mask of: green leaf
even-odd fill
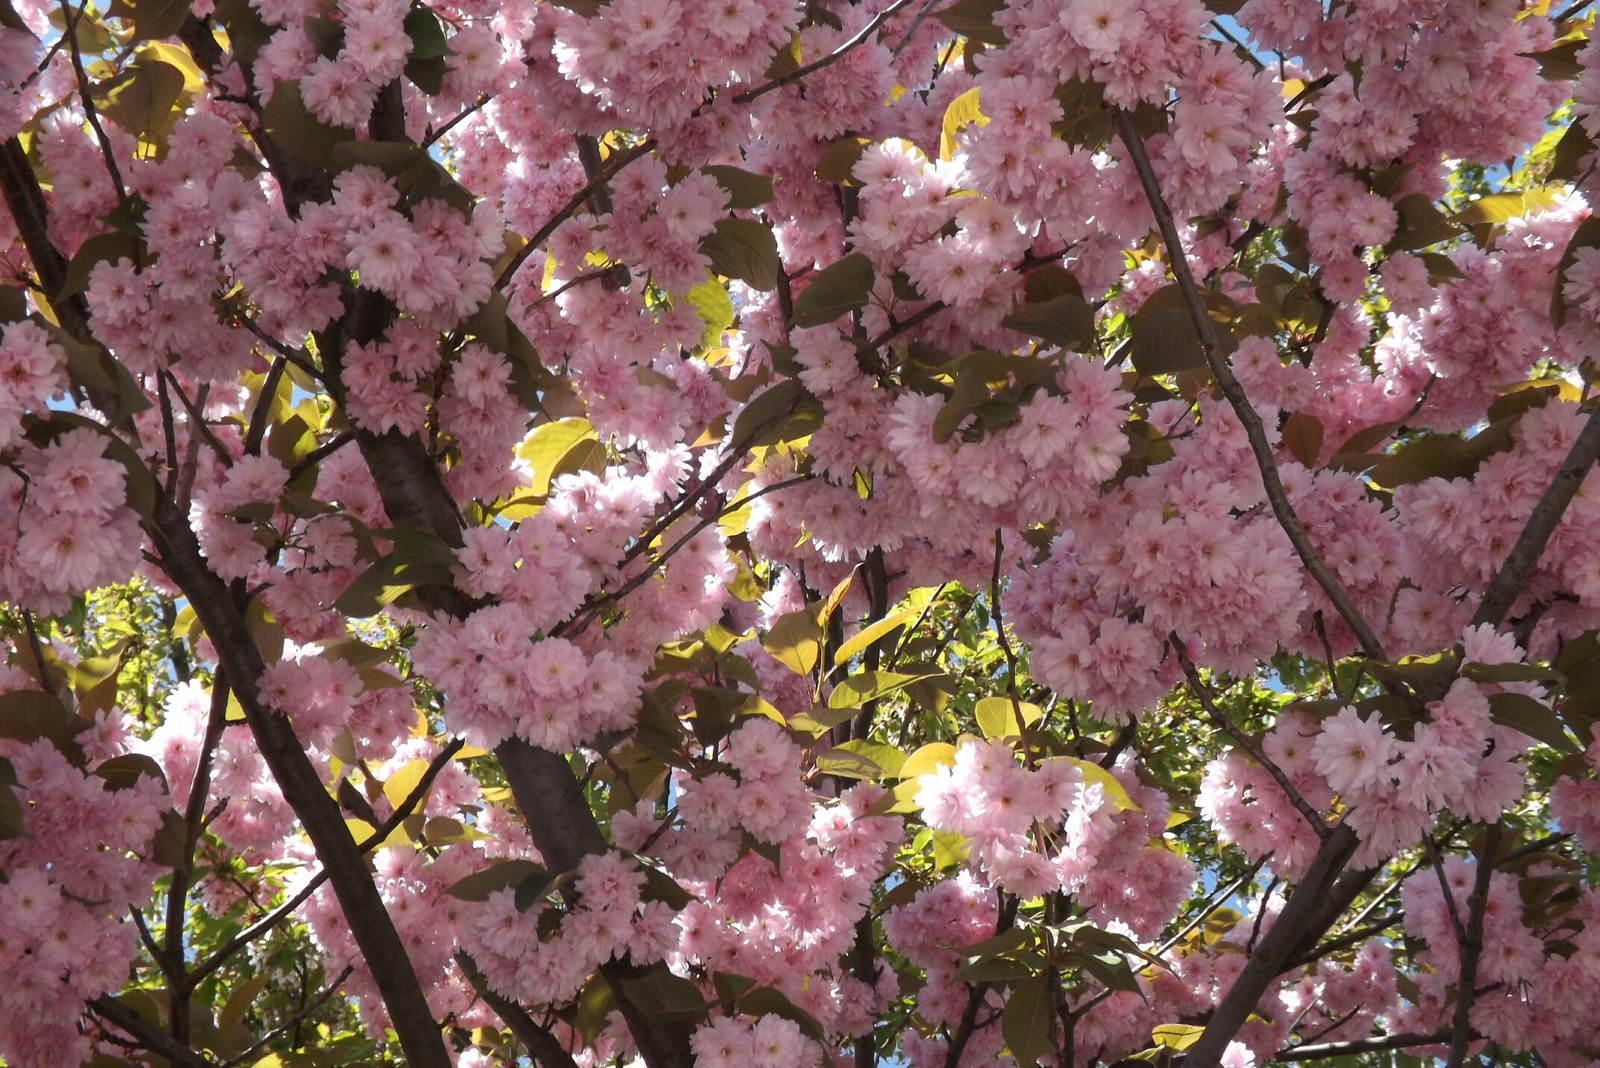
[[[106,791],[115,792],[134,786],[141,777],[149,777],[165,784],[165,776],[159,764],[147,754],[127,753],[103,761],[96,767],[94,775],[104,781]]]
[[[999,46],[1006,44],[1006,36],[995,26],[994,17],[1005,5],[1005,0],[957,0],[936,13],[934,17],[954,33],[984,44]]]
[[[1461,229],[1449,221],[1444,214],[1428,197],[1422,194],[1411,194],[1400,199],[1395,205],[1399,220],[1397,233],[1390,243],[1390,249],[1420,249],[1460,235]]]
[[[775,289],[782,267],[775,239],[769,226],[756,221],[730,218],[718,221],[714,232],[702,240],[701,249],[709,258],[713,271],[725,277],[741,280],[756,290],[769,292]]]
[[[104,86],[96,95],[100,111],[129,134],[161,144],[176,120],[178,108],[185,95],[186,78],[183,71],[173,65],[149,56],[143,55],[117,80]]]
[[[1020,736],[1025,728],[1039,721],[1043,713],[1038,705],[1024,702],[1014,705],[1011,699],[1006,697],[989,697],[978,700],[975,709],[976,720],[985,738],[996,739]],[[1021,711],[1020,723],[1016,712],[1019,707]]]
[[[904,608],[870,625],[848,640],[834,654],[834,664],[841,666],[847,663],[856,656],[865,652],[868,648],[904,627],[919,616],[920,608]]]
[[[817,755],[814,762],[816,769],[824,774],[860,780],[875,780],[896,775],[905,763],[906,755],[893,746],[864,739],[851,739],[836,747]]]
[[[371,617],[419,585],[445,584],[452,581],[452,569],[449,563],[434,561],[409,561],[392,552],[381,557],[352,582],[334,603],[335,610],[356,618]]]
[[[1137,978],[1128,962],[1122,954],[1114,951],[1077,951],[1072,956],[1083,969],[1108,989],[1124,992],[1139,993],[1140,989]]]
[[[1570,753],[1579,751],[1579,747],[1570,740],[1557,713],[1544,703],[1524,694],[1512,693],[1500,693],[1489,696],[1491,716],[1495,722],[1518,731],[1561,751]]]
[[[1325,429],[1319,419],[1301,412],[1294,412],[1287,419],[1282,429],[1283,443],[1293,456],[1309,469],[1316,469]]]
[[[809,393],[798,379],[786,379],[757,395],[746,404],[734,421],[731,441],[746,449],[764,447],[795,440],[809,435],[822,425],[824,412],[821,402]]]
[[[76,767],[83,767],[86,761],[82,748],[75,740],[76,735],[90,725],[70,714],[57,698],[42,691],[20,690],[0,695],[0,736],[27,743],[46,738]]]
[[[123,0],[133,6],[133,21],[135,34],[138,39],[156,39],[174,36],[179,32],[190,12],[189,0]]]
[[[498,861],[485,869],[457,881],[447,889],[447,893],[462,900],[482,902],[487,900],[496,891],[517,886],[530,877],[547,874],[543,868],[530,861],[518,859]]]
[[[452,54],[439,19],[425,6],[413,6],[403,21],[404,32],[413,44],[410,52],[411,58],[432,59],[442,58]]]
[[[1600,216],[1590,216],[1577,226],[1558,263],[1551,304],[1551,316],[1555,326],[1560,327],[1565,322],[1566,308],[1564,289],[1569,271],[1576,261],[1578,255],[1583,249],[1600,247]],[[1579,124],[1574,123],[1573,129],[1580,129]]]
[[[1452,223],[1464,225],[1499,224],[1510,219],[1548,208],[1565,192],[1559,185],[1537,186],[1523,191],[1499,193],[1481,197],[1450,217]]]
[[[705,1015],[710,1006],[696,985],[689,980],[672,974],[663,967],[658,967],[638,978],[622,980],[620,984],[625,998],[645,1015],[659,1021],[682,1021],[699,1019]]]
[[[1431,435],[1412,442],[1379,460],[1368,473],[1368,477],[1380,486],[1391,488],[1433,478],[1449,479],[1471,477],[1489,456],[1510,448],[1512,444],[1512,430],[1519,416],[1510,416],[1496,421],[1469,439],[1453,435]]]
[[[248,1009],[265,988],[271,977],[266,974],[260,974],[245,980],[239,984],[228,998],[217,1018],[217,1030],[220,1034],[225,1035],[241,1024]]]
[[[1208,365],[1192,315],[1176,286],[1170,285],[1154,293],[1130,322],[1131,340],[1130,354],[1134,367],[1145,375],[1169,374]],[[1231,333],[1213,322],[1219,346],[1218,358],[1226,358],[1237,345]]]
[[[271,140],[290,155],[315,167],[327,170],[337,169],[336,147],[340,144],[354,139],[353,131],[324,124],[308,110],[303,102],[298,81],[276,81],[270,102],[263,109],[264,126]]]
[[[971,840],[957,833],[934,830],[931,834],[931,854],[936,870],[942,871],[963,863],[970,856]]]
[[[795,299],[793,322],[797,327],[814,327],[830,323],[840,316],[856,311],[868,304],[875,277],[871,262],[865,254],[857,252],[848,255],[817,273]]]
[[[820,659],[823,629],[810,610],[802,609],[779,617],[762,641],[762,647],[777,660],[799,675],[809,677],[816,668]]]
[[[808,1013],[794,1004],[790,998],[775,988],[762,986],[749,990],[738,997],[737,1004],[740,1011],[753,1016],[775,1015],[792,1021],[813,1038],[823,1042],[827,1036],[818,1021]]]
[[[548,494],[551,480],[562,470],[569,466],[566,458],[583,449],[590,443],[598,444],[598,435],[588,420],[580,418],[568,418],[541,424],[532,431],[515,450],[516,457],[531,467],[533,473],[529,490],[533,495],[542,497]]]
[[[756,174],[736,167],[724,165],[708,165],[701,167],[702,172],[714,178],[729,195],[728,208],[732,210],[751,210],[774,199],[773,180],[770,176]]]
[[[962,368],[956,376],[952,393],[936,414],[930,430],[936,442],[948,441],[970,415],[991,398],[988,375],[978,368]]]
[[[829,146],[819,158],[814,172],[818,179],[830,183],[844,185],[854,184],[852,174],[854,167],[871,143],[864,138],[848,137]]]
[[[1001,1030],[1007,1046],[1018,1065],[1034,1065],[1053,1048],[1054,1017],[1049,985],[1043,977],[1032,976],[1012,983],[1001,1018]]]
[[[161,823],[152,840],[149,853],[149,859],[160,866],[173,868],[189,859],[186,855],[187,843],[187,825],[182,815],[170,808],[162,813]]]
[[[833,709],[854,708],[896,692],[921,679],[933,677],[933,674],[907,674],[883,671],[869,671],[850,676],[836,684],[828,700],[828,706]]]
[[[339,169],[347,169],[360,165],[376,167],[391,177],[397,176],[425,157],[426,153],[419,145],[409,141],[368,141],[342,141],[332,147],[333,157]]]
[[[1025,304],[1002,320],[1002,326],[1029,334],[1067,351],[1084,352],[1092,350],[1096,339],[1093,310],[1081,296],[1068,293],[1058,295],[1042,302]]]
[[[25,832],[24,815],[20,800],[12,785],[0,785],[0,840],[14,839],[23,836]]]
[[[1086,785],[1099,785],[1114,808],[1120,811],[1134,810],[1138,808],[1120,782],[1101,766],[1090,761],[1072,757],[1053,757],[1049,760],[1069,760],[1079,771]]]
[[[706,326],[699,345],[704,348],[714,347],[721,341],[722,335],[734,322],[735,314],[731,299],[726,289],[716,278],[708,276],[706,280],[692,287],[685,298]]]
[[[641,895],[647,900],[659,900],[676,910],[681,910],[692,900],[692,896],[665,872],[646,865],[640,865],[646,881]]]
[[[136,243],[130,235],[118,232],[95,235],[83,243],[68,265],[61,291],[53,298],[52,303],[84,291],[94,267],[103,261],[113,262],[122,258],[131,258],[135,255]]]

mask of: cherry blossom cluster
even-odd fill
[[[1516,1051],[1536,1050],[1550,1065],[1572,1068],[1591,1062],[1576,1049],[1587,1036],[1586,1013],[1600,987],[1600,941],[1593,927],[1600,901],[1592,888],[1583,887],[1575,904],[1557,921],[1542,916],[1520,892],[1517,874],[1498,870],[1489,874],[1475,983],[1482,991],[1472,1006],[1470,1021],[1475,1033]],[[1392,1012],[1390,1026],[1430,1028],[1446,1024],[1452,1007],[1448,992],[1461,981],[1461,954],[1456,923],[1469,915],[1468,904],[1478,881],[1478,860],[1447,856],[1438,870],[1419,871],[1405,879],[1401,896],[1406,934],[1427,944],[1417,956],[1416,999]],[[1560,871],[1546,867],[1543,875],[1559,877]]]
[[[129,909],[147,902],[159,867],[148,859],[168,801],[159,778],[142,775],[116,789],[95,773],[125,750],[114,738],[104,747],[86,736],[95,752],[87,766],[77,766],[49,741],[0,741],[0,755],[10,762],[18,783],[13,789],[22,809],[23,836],[0,841],[0,903],[9,919],[0,935],[0,964],[8,979],[0,993],[0,1057],[18,1065],[88,1057],[91,1045],[77,1027],[84,1002],[121,986],[139,949],[138,935],[127,919]],[[9,693],[31,689],[13,668],[0,669],[0,688]],[[119,731],[122,714],[110,712]]]
[[[872,885],[888,866],[902,835],[900,818],[873,814],[885,794],[880,787],[864,785],[845,790],[834,803],[825,803],[800,780],[800,749],[774,721],[751,717],[730,734],[719,755],[731,772],[715,772],[680,782],[675,820],[662,821],[643,802],[636,813],[618,812],[612,830],[620,847],[646,850],[694,897],[677,915],[678,940],[670,960],[692,961],[712,971],[739,974],[779,989],[831,1032],[852,1035],[869,1034],[876,1008],[894,989],[868,989],[840,965],[871,900]],[[741,852],[743,837],[777,846],[776,861],[754,849]],[[884,984],[893,984],[892,972],[885,969]]]
[[[24,442],[14,462],[0,469],[0,598],[47,613],[65,611],[73,595],[129,577],[136,561],[129,559],[125,546],[139,544],[138,516],[126,503],[126,467],[107,455],[109,439],[95,429],[68,429],[43,446]],[[15,331],[15,326],[5,332],[8,340]]]

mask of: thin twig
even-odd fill
[[[554,1036],[553,1032],[539,1024],[516,1002],[498,993],[491,988],[473,959],[462,950],[455,955],[456,963],[479,997],[504,1020],[515,1036],[525,1045],[537,1064],[543,1068],[578,1068],[576,1061]]]
[[[1539,560],[1555,529],[1592,467],[1600,456],[1600,406],[1596,406],[1585,423],[1546,490],[1530,514],[1528,521],[1484,594],[1472,619],[1472,627],[1484,624],[1498,625],[1517,599],[1526,589],[1527,580]]]
[[[1175,633],[1171,637],[1171,644],[1187,678],[1189,687],[1209,717],[1244,751],[1271,776],[1320,839],[1325,840],[1331,832],[1322,815],[1308,803],[1282,770],[1261,749],[1248,735],[1237,727],[1226,714],[1215,705],[1209,689],[1201,680],[1197,668],[1187,655],[1182,642]]]
[[[1212,912],[1241,888],[1251,881],[1268,859],[1264,857],[1252,865],[1245,873],[1228,885],[1215,893],[1205,902],[1193,918],[1181,929],[1162,944],[1155,952],[1156,957],[1165,953],[1203,923]]]
[[[98,141],[107,170],[116,191],[119,205],[126,203],[128,196],[110,140],[102,125],[92,97],[93,89],[83,64],[83,60],[76,33],[77,25],[85,9],[79,8],[78,17],[74,19],[70,5],[63,0],[61,6],[65,27],[63,36],[67,38],[80,92],[80,96],[85,116]]]
[[[300,1007],[295,1013],[242,1052],[224,1063],[223,1068],[230,1068],[244,1063],[280,1035],[284,1034],[314,1013],[332,997],[354,972],[354,965],[346,965],[335,979],[314,998]]]
[[[1199,338],[1206,363],[1244,429],[1269,502],[1276,517],[1308,571],[1352,631],[1367,657],[1387,662],[1388,658],[1380,641],[1337,578],[1328,567],[1290,503],[1259,416],[1220,350],[1218,339],[1189,265],[1174,218],[1163,196],[1143,142],[1130,114],[1120,108],[1113,111],[1116,126],[1145,192],[1167,250],[1171,269]]]
[[[910,4],[913,0],[895,0],[862,28],[826,56],[737,95],[732,98],[733,104],[742,105],[750,103],[764,95],[800,80],[835,63],[868,40],[890,19]]]
[[[430,129],[421,144],[422,149],[428,149],[447,133],[457,125],[485,106],[493,98],[491,94],[484,93],[480,95],[476,101],[468,106],[437,129]]]
[[[313,875],[295,895],[278,908],[239,933],[197,966],[189,975],[192,988],[222,965],[232,954],[278,924],[308,899],[329,877],[328,869],[324,868]],[[363,853],[383,843],[394,830],[408,818],[430,788],[435,778],[465,744],[460,738],[452,740],[437,754],[404,800],[382,824],[357,847]]]
[[[655,147],[655,139],[649,138],[632,148],[613,154],[602,169],[597,173],[562,206],[527,242],[511,259],[496,279],[494,285],[496,289],[504,289],[523,264],[554,232],[582,204],[629,163],[646,154]]]

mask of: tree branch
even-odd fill
[[[1364,653],[1375,660],[1388,660],[1380,641],[1320,554],[1288,499],[1260,418],[1220,351],[1217,337],[1187,261],[1171,210],[1166,204],[1140,134],[1126,110],[1114,109],[1113,116],[1119,136],[1125,145],[1151,207],[1168,253],[1172,272],[1196,330],[1209,369],[1244,428],[1272,510],[1306,568],[1354,634]]]
[[[100,996],[88,1002],[87,1006],[96,1015],[133,1037],[146,1049],[186,1068],[215,1068],[214,1062],[185,1045],[178,1042],[152,1022],[145,1019],[121,1003],[107,996]]]
[[[464,952],[457,952],[454,959],[479,997],[504,1020],[516,1038],[526,1046],[540,1068],[578,1068],[577,1062],[548,1029],[538,1024],[519,1004],[491,989],[472,958]]]
[[[170,578],[184,591],[217,651],[219,661],[239,701],[258,748],[306,832],[329,876],[354,938],[374,978],[408,1062],[414,1068],[448,1068],[451,1062],[405,948],[340,810],[286,719],[264,705],[258,684],[265,665],[246,624],[243,611],[226,586],[206,565],[184,511],[172,501],[160,500],[145,527]]]
[[[1540,558],[1563,514],[1572,501],[1590,469],[1600,457],[1600,407],[1596,407],[1584,425],[1546,490],[1530,514],[1527,524],[1510,550],[1500,569],[1486,590],[1472,619],[1472,625],[1499,624],[1525,589],[1527,580]]]
[[[1209,717],[1244,751],[1271,776],[1290,801],[1305,819],[1319,839],[1326,840],[1331,830],[1322,815],[1308,803],[1280,768],[1270,760],[1256,743],[1242,731],[1215,705],[1209,690],[1200,679],[1197,668],[1187,655],[1182,642],[1176,633],[1170,636],[1171,644],[1187,678],[1189,687]]]
[[[1187,1052],[1185,1068],[1216,1068],[1228,1043],[1247,1020],[1267,988],[1280,974],[1285,963],[1304,939],[1316,940],[1337,918],[1357,891],[1345,886],[1351,897],[1330,890],[1359,844],[1354,833],[1347,825],[1340,823],[1324,838],[1306,873],[1215,1011],[1200,1038]],[[1371,880],[1371,868],[1364,873]]]
[[[1275,1054],[1273,1061],[1292,1061],[1315,1060],[1372,1052],[1379,1052],[1440,1043],[1449,1036],[1447,1030],[1429,1034],[1401,1033],[1379,1038],[1320,1044],[1307,1044],[1289,1047]]]
[[[1476,977],[1483,947],[1483,927],[1490,881],[1495,865],[1495,854],[1499,841],[1501,824],[1497,821],[1486,829],[1473,886],[1468,898],[1465,937],[1459,947],[1460,971],[1457,987],[1457,999],[1453,1014],[1447,1068],[1461,1068],[1467,1056],[1467,1048],[1474,1036],[1470,1023],[1470,1013],[1476,994]],[[1454,902],[1446,889],[1447,901]]]

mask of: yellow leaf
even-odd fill
[[[979,88],[973,88],[956,97],[947,108],[943,119],[940,146],[940,159],[946,161],[950,160],[956,151],[955,138],[960,131],[969,125],[986,126],[990,120],[980,111]]]
[[[1054,759],[1068,759],[1080,771],[1085,785],[1099,785],[1116,810],[1125,811],[1139,808],[1131,799],[1125,788],[1110,773],[1100,766],[1090,761],[1077,758],[1067,757]]]
[[[914,779],[931,774],[941,767],[953,765],[957,748],[949,743],[935,742],[922,746],[909,756],[899,770],[899,776],[903,779]]]

